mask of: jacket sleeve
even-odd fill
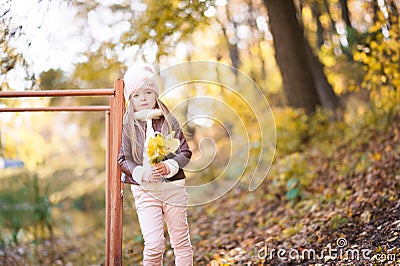
[[[121,145],[120,152],[118,156],[118,163],[120,166],[121,170],[126,176],[131,177],[139,184],[140,184],[142,180],[143,168],[142,166],[134,162],[132,158],[132,142],[125,129],[123,129],[122,136],[122,140]]]
[[[173,126],[174,127],[172,127],[175,132],[175,136],[174,137],[180,140],[180,145],[178,149],[175,153],[172,153],[167,156],[168,159],[172,159],[176,161],[181,169],[188,164],[192,155],[192,153],[190,150],[189,146],[185,137],[180,127],[179,123],[174,116],[173,118],[172,116]]]

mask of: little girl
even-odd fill
[[[150,64],[137,64],[128,70],[124,76],[125,89],[124,96],[128,103],[123,123],[122,142],[118,162],[123,173],[123,182],[131,184],[131,190],[134,196],[136,209],[144,241],[143,265],[162,265],[164,249],[164,219],[167,226],[171,244],[174,250],[176,266],[184,266],[193,265],[193,254],[187,219],[187,212],[188,196],[185,189],[185,175],[182,169],[189,161],[192,154],[176,118],[172,115],[164,104],[158,99],[159,89],[153,76],[155,71]],[[168,155],[163,161],[152,166],[146,151],[148,142],[158,132],[165,136],[174,130],[175,138],[180,140],[180,146],[175,152]]]

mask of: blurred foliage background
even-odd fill
[[[41,6],[42,13],[35,13],[42,19],[34,23],[33,14],[16,15],[13,11],[19,1],[8,0],[2,2],[0,8],[0,25],[1,91],[112,88],[114,80],[121,77],[129,65],[138,60],[157,63],[161,69],[177,63],[193,60],[211,60],[234,66],[254,80],[268,100],[275,119],[277,134],[275,160],[269,177],[277,189],[285,193],[284,200],[293,206],[304,197],[306,189],[317,175],[308,161],[306,154],[319,151],[326,156],[333,154],[340,145],[351,142],[355,146],[367,142],[371,131],[384,132],[399,114],[400,88],[399,65],[400,53],[399,2],[392,0],[206,0],[200,1],[52,0],[30,1],[33,6]],[[105,113],[0,113],[0,158],[23,160],[24,168],[0,168],[0,263],[19,264],[62,265],[69,262],[87,265],[104,263],[105,147]],[[72,14],[72,23],[78,25],[73,35],[82,38],[83,49],[77,50],[69,68],[43,68],[31,58],[36,49],[51,49],[51,44],[57,36],[48,34],[48,48],[34,42],[29,21],[33,23],[35,34],[46,34],[46,18],[57,8],[63,8]],[[200,180],[189,178],[189,182],[200,183],[213,180],[224,167],[229,144],[217,125],[199,124],[186,126],[185,131],[195,156],[200,155],[199,138],[212,136],[219,152],[214,163],[205,170]],[[124,263],[138,263],[142,252],[134,246],[143,242],[129,189],[125,185],[124,220]],[[75,105],[108,105],[108,97],[80,98],[0,99],[0,107]],[[234,97],[211,85],[201,87],[191,86],[182,94],[166,97],[165,102],[170,105],[196,95],[207,95],[225,100],[245,117],[247,112]],[[360,171],[368,166],[368,158],[358,154],[353,166],[342,165],[341,172]],[[233,130],[239,127],[239,121],[226,119],[225,123]],[[189,116],[190,105],[179,113],[185,121]],[[256,121],[250,118],[246,120],[246,128],[256,128]],[[53,51],[55,57],[63,61],[62,51]],[[95,16],[103,23],[95,28],[93,21]],[[218,111],[209,106],[203,107],[212,113]],[[72,37],[61,41],[72,45]],[[252,135],[252,141],[260,140],[260,136]],[[71,242],[82,243],[74,247]],[[248,167],[255,167],[251,161]]]

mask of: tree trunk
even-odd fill
[[[316,87],[318,93],[319,99],[323,107],[327,109],[335,110],[339,105],[339,100],[328,81],[324,72],[324,65],[320,61],[318,57],[313,52],[311,47],[304,34],[304,26],[305,25],[301,24],[301,29],[303,30],[304,42],[307,58],[308,65],[313,77],[314,83]],[[318,41],[318,49],[323,43],[323,29],[319,17],[321,16],[321,12],[319,7],[317,3],[312,3],[311,7],[316,20],[317,27]]]
[[[392,0],[386,0],[387,4],[386,4],[389,11],[389,21],[390,25],[394,25],[399,22],[399,7],[400,5],[397,1],[398,5],[397,3],[398,6],[396,6],[396,1]]]
[[[353,28],[351,24],[349,13],[348,5],[347,4],[347,0],[340,0],[341,10],[342,15],[342,19],[344,20],[347,29]]]
[[[221,24],[223,31],[224,35],[225,35],[228,46],[229,55],[231,60],[232,65],[234,68],[234,72],[237,77],[238,73],[238,69],[240,65],[240,61],[239,50],[238,46],[237,29],[237,23],[232,20],[231,17],[229,9],[229,0],[226,6],[226,12],[228,20],[228,21],[232,23],[234,27],[234,31],[235,37],[237,40],[236,42],[231,43],[229,39],[230,36],[228,36],[225,25]]]
[[[332,34],[336,34],[337,33],[336,28],[336,23],[333,18],[330,11],[329,4],[327,1],[328,0],[324,0],[324,5],[327,13],[329,17],[331,22],[330,25],[331,23]]]
[[[275,57],[281,72],[282,76],[285,94],[289,105],[298,108],[304,108],[307,113],[312,113],[320,103],[316,87],[314,83],[312,74],[307,63],[307,59],[306,50],[304,46],[304,37],[296,19],[294,4],[292,0],[263,0],[268,12],[270,25],[275,51]]]
[[[332,35],[337,35],[338,33],[336,27],[336,23],[331,14],[329,4],[327,0],[324,0],[324,5],[327,13],[330,19],[331,23],[332,31]],[[340,46],[347,59],[349,62],[353,62],[353,56],[351,51],[349,51],[349,47],[344,47],[340,42]],[[347,33],[352,36],[348,36],[350,39],[354,39],[353,34],[356,31],[348,30],[354,28],[348,28],[347,26]],[[348,14],[348,9],[347,11],[343,11],[342,9],[342,14],[343,16],[343,12],[347,12],[347,16]],[[349,43],[350,43],[353,41],[348,39]],[[345,1],[346,3],[346,10],[347,8],[347,1]],[[346,26],[348,22],[350,24],[352,23],[346,21]],[[339,0],[342,2],[343,2],[343,0]],[[350,19],[349,16],[348,19]]]
[[[335,110],[339,106],[339,102],[338,98],[333,90],[332,86],[329,83],[324,72],[323,71],[324,67],[317,56],[315,56],[307,40],[304,37],[304,40],[306,51],[308,65],[313,77],[314,82],[318,93],[319,99],[323,107],[328,109]]]
[[[323,32],[323,28],[320,20],[321,12],[317,3],[312,3],[312,10],[314,14],[316,23],[317,25],[317,45],[318,49],[323,45],[324,41]]]
[[[378,13],[380,10],[378,3],[378,0],[372,0],[373,10],[374,14],[373,15],[373,19],[374,23],[378,22],[379,21],[378,14]]]

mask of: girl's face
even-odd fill
[[[145,109],[150,109],[154,107],[155,105],[156,99],[156,95],[154,91],[150,89],[140,89],[134,92],[133,91],[131,98],[133,105],[135,111],[139,111]]]

